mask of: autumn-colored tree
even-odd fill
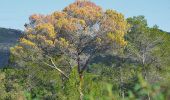
[[[31,23],[24,25],[26,26],[25,35],[20,39],[20,43],[18,45],[10,49],[12,53],[18,61],[18,63],[24,62],[22,64],[29,61],[33,61],[40,64],[44,66],[48,66],[52,67],[56,69],[66,77],[69,78],[64,71],[58,68],[55,62],[57,57],[68,57],[70,60],[64,60],[64,64],[67,63],[70,65],[72,65],[71,61],[75,62],[75,66],[77,66],[77,70],[79,74],[80,80],[80,94],[82,98],[81,88],[83,77],[83,73],[86,69],[89,63],[94,56],[101,54],[110,50],[114,50],[127,44],[128,43],[124,40],[124,36],[128,30],[129,26],[126,20],[123,15],[113,10],[108,10],[104,11],[102,8],[91,2],[87,1],[77,1],[70,5],[65,8],[62,12],[57,11],[48,16],[34,14],[29,18]]]

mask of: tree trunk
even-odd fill
[[[81,100],[83,100],[83,94],[82,90],[83,80],[83,74],[81,73],[79,73],[79,81],[80,79],[79,87],[80,99]]]
[[[143,53],[142,58],[143,56],[142,63],[144,71],[144,77],[145,81],[147,81],[148,83],[147,74],[146,66],[145,62],[146,58],[144,57],[146,57]],[[151,100],[149,91],[147,94],[148,100]]]
[[[120,92],[123,99],[124,99],[124,91],[123,82],[122,71],[122,67],[120,65]]]

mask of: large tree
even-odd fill
[[[87,1],[78,1],[72,4],[71,4],[65,8],[61,11],[57,11],[47,16],[43,15],[33,14],[35,15],[30,16],[30,24],[25,24],[26,28],[25,35],[20,39],[20,43],[15,47],[11,49],[12,54],[15,56],[16,62],[23,66],[26,62],[31,61],[39,64],[43,66],[48,66],[52,67],[56,69],[66,77],[68,77],[65,72],[58,68],[56,64],[56,57],[60,57],[60,59],[65,59],[63,64],[66,64],[73,68],[72,62],[74,62],[74,66],[77,66],[77,70],[79,74],[80,80],[80,91],[83,78],[83,74],[92,58],[97,55],[112,50],[119,48],[127,44],[127,43],[124,39],[124,35],[127,33],[129,25],[123,15],[113,10],[108,10],[104,11],[102,8],[91,2]]]

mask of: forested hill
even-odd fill
[[[0,28],[0,67],[4,66],[8,64],[9,54],[9,47],[13,46],[15,43],[16,45],[16,43],[18,39],[21,35],[22,31],[14,29],[12,29]]]
[[[170,32],[165,31],[161,29],[159,29],[160,31],[165,33],[170,34]]]
[[[14,29],[12,29],[0,28],[0,43],[9,43],[16,42],[21,34],[22,32],[22,31]]]

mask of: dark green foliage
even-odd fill
[[[0,73],[0,100],[13,100],[20,99],[24,99],[24,93],[22,85],[20,83],[20,77],[18,76],[20,73],[20,71],[15,69],[3,69],[5,70],[1,70]]]

